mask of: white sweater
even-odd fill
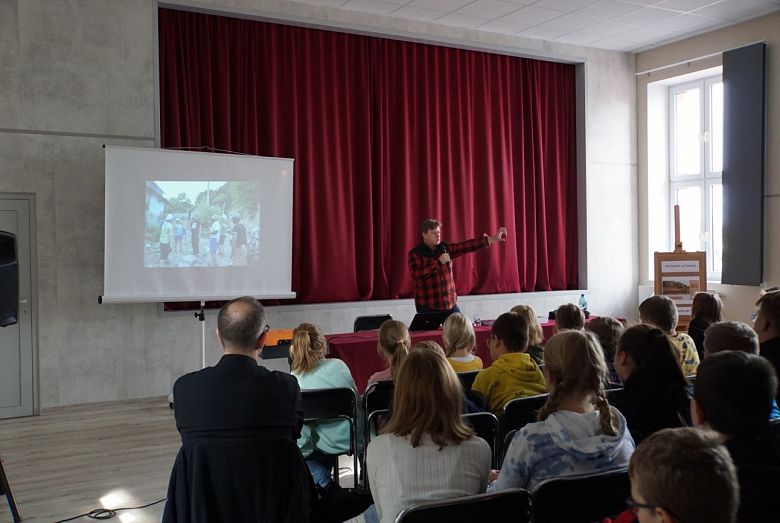
[[[485,492],[491,463],[491,452],[488,444],[482,438],[474,437],[457,445],[449,445],[440,449],[426,434],[419,447],[413,448],[408,438],[386,433],[371,441],[367,453],[367,468],[372,496],[381,522],[392,523],[400,511],[409,506],[420,502],[465,496]]]

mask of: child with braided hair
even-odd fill
[[[544,350],[545,376],[551,391],[547,401],[539,413],[538,422],[527,425],[516,433],[506,453],[502,468],[495,483],[495,490],[514,488],[532,489],[542,480],[565,476],[599,472],[626,467],[634,448],[634,443],[622,414],[608,405],[603,384],[607,369],[601,348],[591,332],[571,330],[558,333],[549,340]]]

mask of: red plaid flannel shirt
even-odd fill
[[[453,278],[452,263],[441,264],[438,259],[443,252],[442,248],[445,246],[451,260],[489,245],[487,235],[465,241],[454,243],[441,242],[437,248],[431,249],[423,241],[408,252],[408,263],[412,277],[416,282],[415,306],[426,306],[436,310],[449,310],[456,305],[457,296]]]

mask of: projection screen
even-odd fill
[[[105,214],[104,291],[101,302],[149,302],[219,300],[244,295],[266,298],[286,299],[296,297],[291,289],[292,245],[293,159],[241,155],[105,146]]]

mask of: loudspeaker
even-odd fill
[[[16,236],[10,232],[0,231],[0,327],[6,327],[17,323],[18,314],[19,292],[19,279],[16,240]]]

